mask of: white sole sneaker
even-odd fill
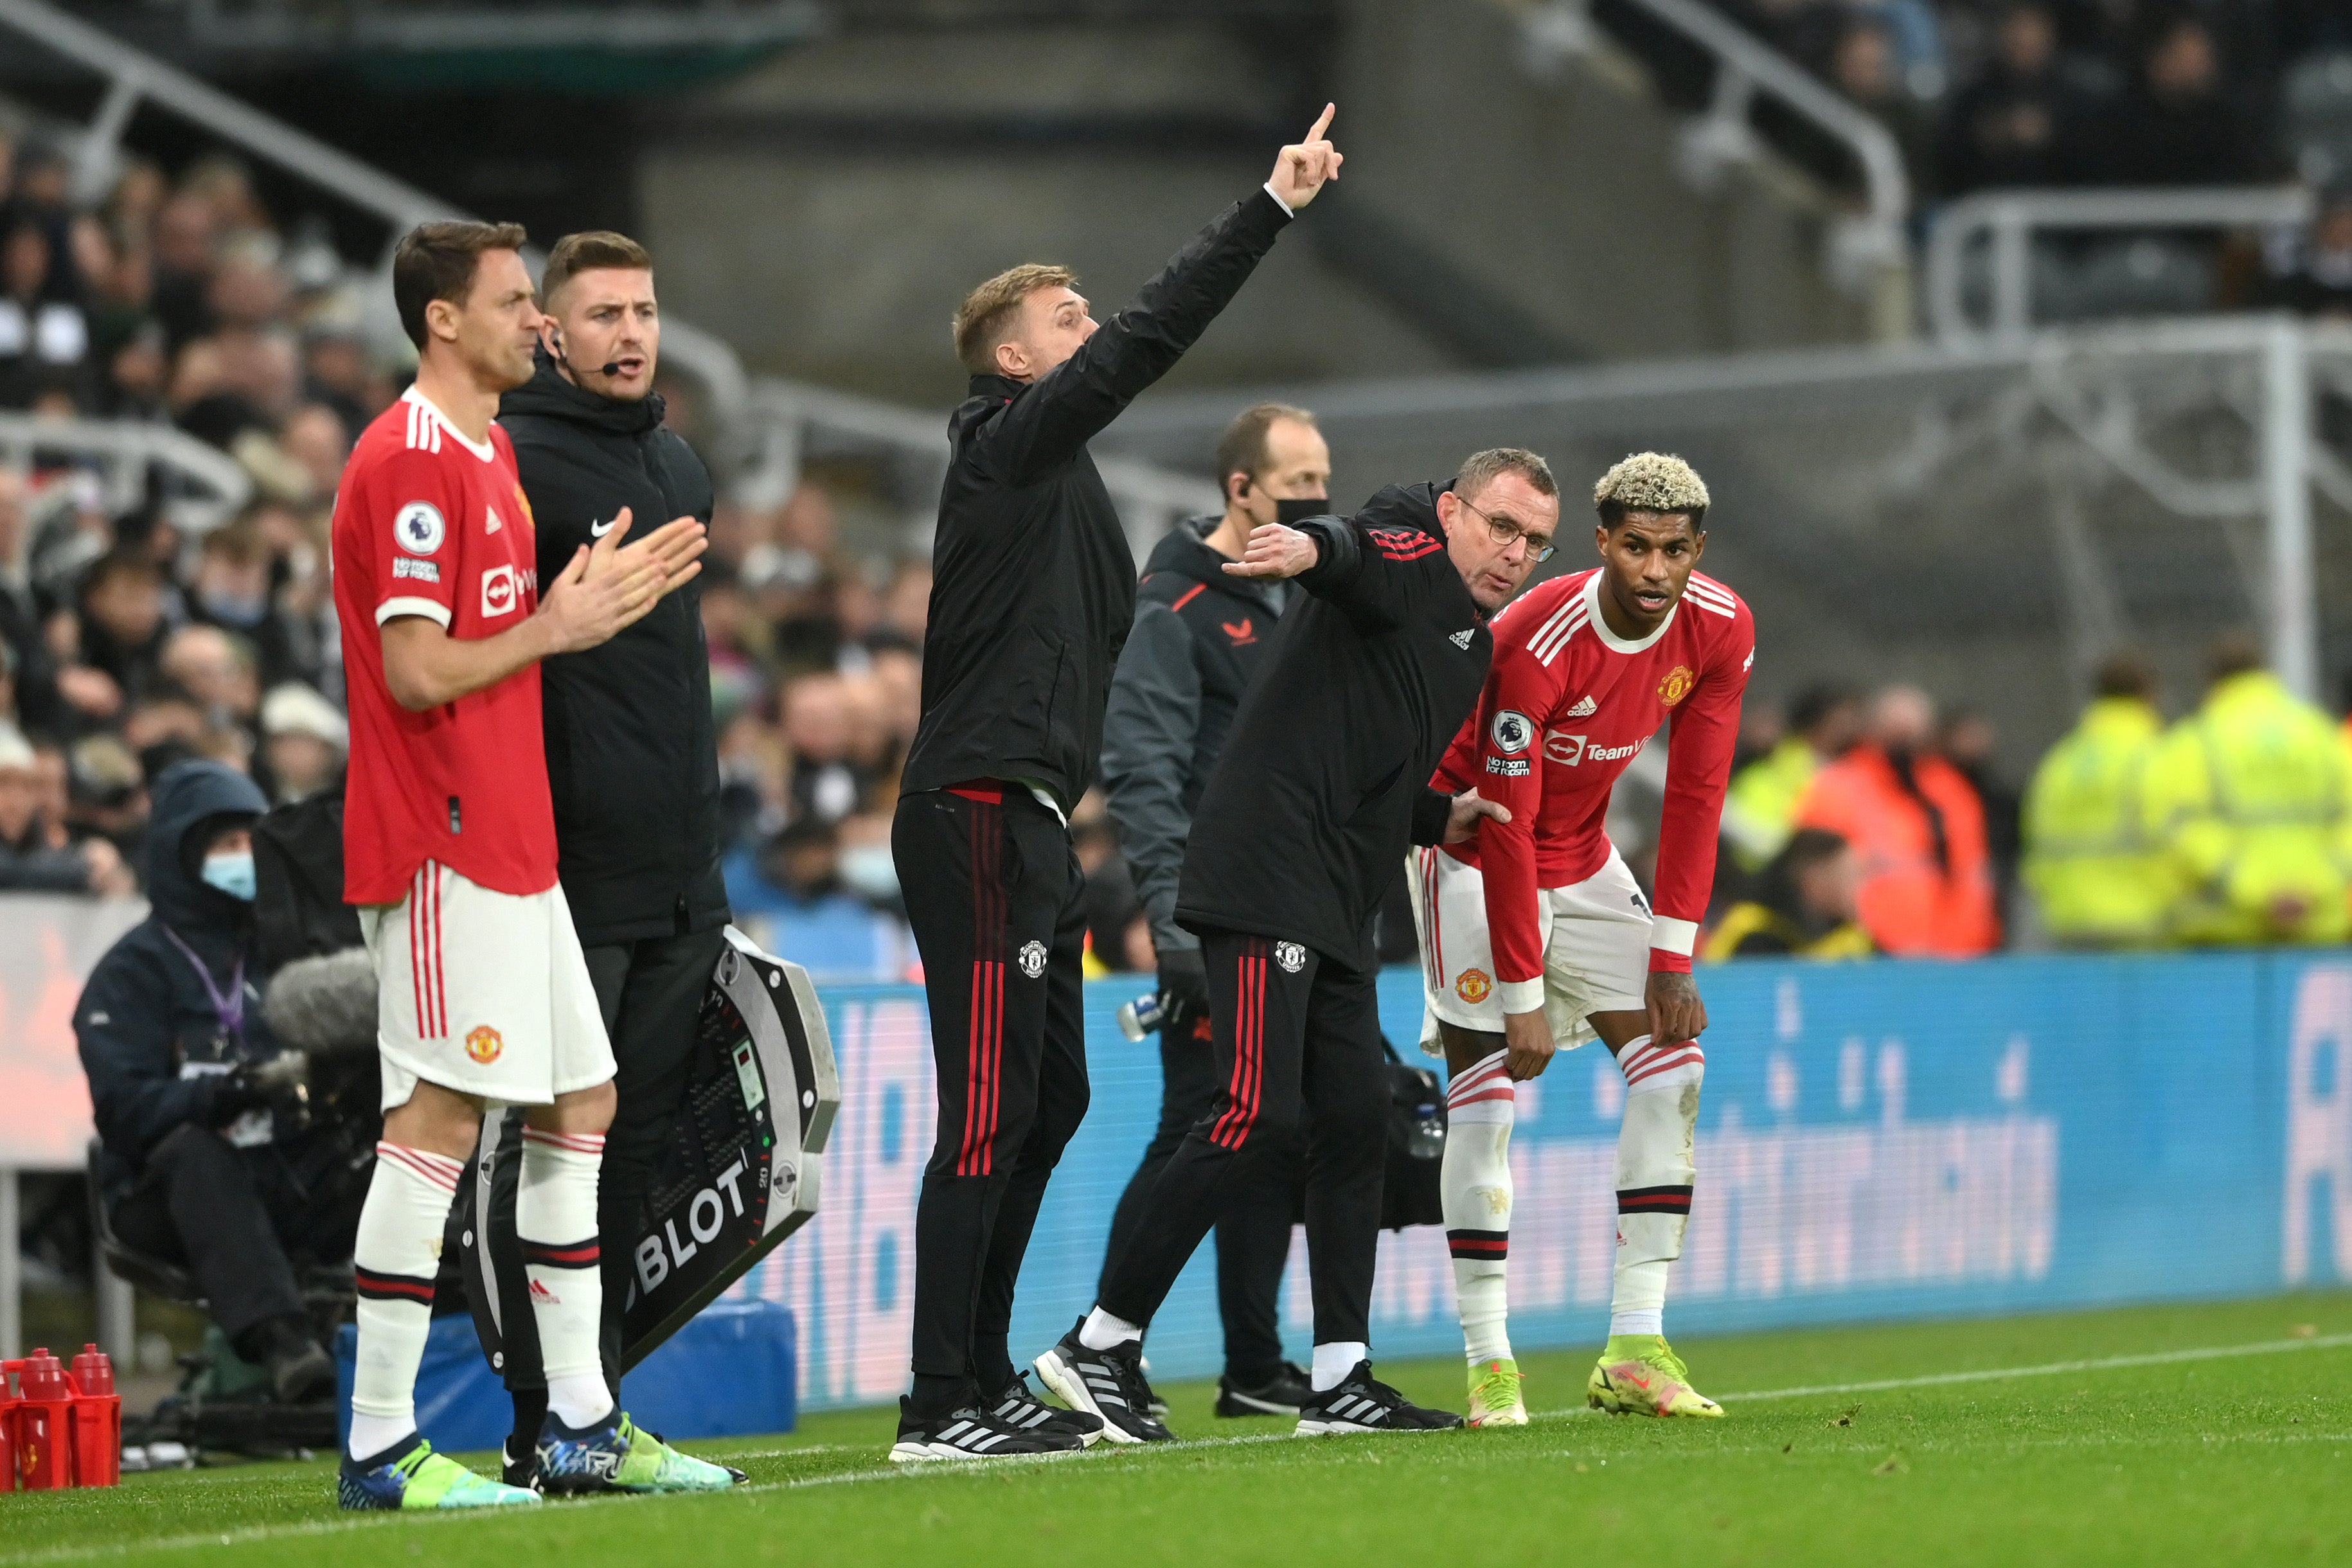
[[[1046,1351],[1033,1363],[1042,1384],[1070,1409],[1092,1415],[1104,1422],[1097,1441],[1140,1446],[1144,1439],[1125,1431],[1107,1416],[1079,1374],[1053,1350]]]

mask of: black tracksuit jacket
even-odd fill
[[[1173,919],[1191,820],[1245,691],[1266,658],[1286,604],[1296,599],[1284,582],[1231,576],[1221,570],[1226,559],[1203,542],[1223,519],[1213,514],[1181,521],[1155,547],[1139,584],[1136,616],[1111,684],[1105,721],[1101,767],[1104,794],[1138,892],[1162,948],[1197,946]]]
[[[698,581],[667,595],[648,615],[600,647],[550,658],[541,665],[546,757],[559,850],[559,875],[583,947],[615,944],[714,928],[730,918],[720,869],[719,776]],[[501,399],[499,421],[509,436],[536,528],[538,569],[542,590],[625,505],[633,511],[629,538],[642,538],[681,514],[710,521],[714,491],[706,468],[682,437],[666,427],[660,395],[632,403],[605,398],[566,382],[542,350],[534,379]]]
[[[1222,930],[1297,940],[1349,969],[1377,968],[1371,925],[1382,894],[1396,879],[1409,845],[1441,841],[1450,802],[1426,784],[1481,693],[1492,657],[1492,633],[1448,556],[1435,509],[1436,485],[1385,488],[1353,518],[1316,518],[1300,524],[1320,545],[1318,563],[1293,580],[1305,593],[1286,613],[1258,680],[1248,689],[1192,819],[1176,918],[1193,931]]]
[[[1236,292],[1288,219],[1281,205],[1261,189],[1208,225],[1129,306],[1108,319],[1070,359],[1032,384],[979,374],[950,422],[952,454],[940,504],[922,679],[922,717],[903,773],[908,795],[981,778],[1036,780],[1069,807],[1092,782],[1099,757],[1107,689],[1135,610],[1133,558],[1118,516],[1085,444],[1177,362]]]

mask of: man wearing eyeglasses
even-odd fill
[[[1616,1171],[1619,1219],[1611,1338],[1587,1385],[1590,1404],[1614,1413],[1717,1417],[1721,1408],[1695,1391],[1662,1333],[1666,1278],[1688,1218],[1706,1013],[1690,973],[1692,948],[1711,891],[1718,826],[1756,637],[1749,610],[1728,588],[1697,573],[1709,496],[1700,477],[1678,458],[1643,452],[1614,465],[1596,485],[1598,568],[1549,579],[1513,603],[1495,619],[1496,654],[1481,702],[1436,769],[1434,790],[1477,789],[1510,813],[1483,824],[1475,841],[1415,850],[1408,858],[1430,1020],[1449,1065],[1449,1126],[1440,1184],[1468,1359],[1470,1425],[1523,1425],[1528,1417],[1506,1330],[1505,1275],[1512,1193],[1507,1151],[1517,1083],[1541,1074],[1559,1045],[1572,1048],[1598,1036],[1613,1054],[1626,1084]],[[1657,864],[1655,912],[1604,831],[1612,784],[1632,759],[1670,721],[1667,785]],[[1487,519],[1498,538],[1520,526],[1499,513]]]
[[[1263,1152],[1306,1134],[1306,1226],[1314,1310],[1314,1352],[1297,1429],[1301,1435],[1433,1429],[1460,1426],[1460,1416],[1419,1406],[1372,1375],[1369,1324],[1387,1148],[1388,1086],[1378,1007],[1374,913],[1410,844],[1464,840],[1496,808],[1473,788],[1448,795],[1429,788],[1431,771],[1484,689],[1492,648],[1486,619],[1518,590],[1558,521],[1558,488],[1543,458],[1503,447],[1473,455],[1450,485],[1389,486],[1355,515],[1261,523],[1227,576],[1295,579],[1301,590],[1240,706],[1192,816],[1174,916],[1202,944],[1218,1097],[1163,1166],[1104,1278],[1098,1305],[1035,1363],[1045,1384],[1074,1408],[1099,1417],[1112,1443],[1170,1441],[1141,1367],[1142,1335],[1184,1266],[1242,1184],[1289,1180]]]

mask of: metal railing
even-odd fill
[[[824,31],[830,18],[815,0],[704,0],[696,5],[620,4],[530,10],[510,6],[428,7],[375,0],[352,0],[332,8],[230,0],[190,0],[189,32],[206,46],[280,49],[303,46],[425,52],[482,49],[551,48],[625,50],[745,49],[797,42]]]
[[[20,468],[28,467],[35,454],[66,453],[83,460],[100,479],[101,501],[110,514],[119,516],[135,510],[146,499],[149,476],[159,468],[175,481],[167,503],[173,524],[189,535],[205,533],[231,518],[252,498],[254,483],[241,465],[221,450],[168,426],[126,421],[52,418],[30,414],[0,412],[0,464]]]
[[[1884,270],[1908,265],[1905,229],[1912,196],[1899,146],[1886,128],[1800,66],[1766,45],[1702,0],[1620,0],[1699,47],[1712,59],[1713,78],[1708,107],[1683,129],[1677,161],[1685,178],[1702,191],[1715,188],[1728,170],[1758,161],[1767,150],[1750,118],[1761,99],[1774,101],[1843,148],[1862,173],[1864,211],[1832,221],[1824,261],[1834,282],[1852,292],[1864,291]],[[1539,68],[1595,47],[1601,34],[1590,15],[1591,0],[1504,0],[1521,16],[1528,58]]]
[[[393,243],[416,223],[471,216],[116,39],[44,0],[0,0],[0,26],[8,27],[105,79],[108,90],[75,151],[75,190],[82,200],[102,195],[121,168],[123,138],[139,106],[150,102],[383,221],[390,232],[378,268],[387,273]],[[945,413],[922,413],[770,378],[753,379],[727,342],[672,315],[664,320],[663,362],[699,384],[714,435],[711,448],[730,496],[771,503],[782,500],[798,480],[800,454],[839,442],[879,442],[918,470],[936,471],[946,457]],[[1103,475],[1141,553],[1172,515],[1216,507],[1215,488],[1146,464],[1105,462]],[[907,491],[909,521],[919,519],[937,492],[936,480]],[[388,276],[373,293],[389,306]]]
[[[2315,213],[2315,197],[2307,188],[2294,186],[2158,189],[2020,190],[1980,193],[1953,201],[1937,215],[1927,247],[1925,289],[1929,324],[1936,337],[1952,342],[1985,335],[2004,339],[2021,338],[2034,328],[2032,245],[2039,236],[2072,233],[2247,228],[2306,223]],[[1980,241],[1990,244],[1990,321],[1981,327],[1972,317],[1967,299],[1971,254]]]

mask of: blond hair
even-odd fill
[[[1642,451],[1627,456],[1606,471],[1594,487],[1593,502],[1604,523],[1613,527],[1630,512],[1680,513],[1689,517],[1694,531],[1701,528],[1711,500],[1707,489],[1696,471],[1678,456]]]
[[[1030,263],[1011,268],[981,284],[969,294],[952,319],[953,339],[958,358],[967,372],[974,375],[995,374],[994,350],[1003,340],[1024,300],[1040,289],[1074,286],[1076,279],[1073,270],[1060,266]]]

